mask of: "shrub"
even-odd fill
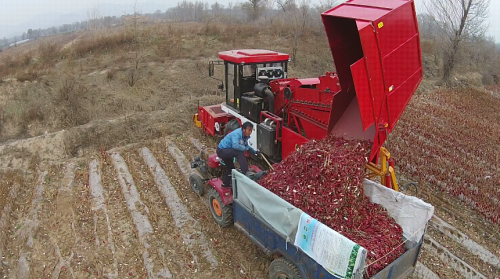
[[[34,67],[30,67],[28,70],[24,71],[22,71],[16,75],[17,80],[20,82],[31,81],[29,82],[36,80],[38,77],[38,71]]]
[[[115,33],[104,33],[94,34],[94,36],[89,36],[72,45],[71,50],[72,54],[78,57],[83,57],[88,54],[97,51],[112,50],[125,45],[129,44],[133,42],[133,36],[123,31]]]
[[[41,41],[38,47],[38,56],[42,63],[46,63],[53,62],[58,58],[60,54],[60,50],[59,46],[54,43],[50,42],[47,42]]]
[[[486,86],[494,85],[495,83],[493,76],[489,73],[485,72],[486,73],[482,73],[482,84]]]
[[[108,71],[106,77],[108,81],[112,80],[114,78],[116,71],[115,69],[112,69]]]

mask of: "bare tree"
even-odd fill
[[[94,30],[98,28],[100,23],[101,17],[102,19],[101,9],[99,5],[94,5],[93,7],[88,10],[87,11],[87,16],[89,24],[89,28]]]
[[[219,21],[223,13],[224,7],[224,6],[220,4],[216,1],[215,3],[211,5],[211,8],[212,16]]]
[[[296,0],[276,0],[276,4],[280,10],[281,9],[285,14],[288,11],[293,10],[297,8],[295,1]]]
[[[489,8],[490,0],[426,0],[425,5],[427,12],[435,21],[437,26],[440,30],[443,40],[443,81],[448,84],[455,67],[460,60],[459,54],[466,42],[471,40],[482,39],[488,27],[486,23]]]
[[[161,18],[162,16],[162,14],[161,10],[157,9],[155,12],[155,17],[158,22]]]
[[[257,20],[259,18],[263,11],[265,6],[265,0],[246,0],[248,1],[242,4],[242,8],[246,11],[248,15],[250,20],[253,21]]]
[[[133,8],[132,29],[134,39],[135,57],[135,70],[137,70],[140,62],[143,60],[144,52],[144,46],[147,41],[143,39],[143,34],[139,28],[139,19],[141,15],[141,11],[138,10],[137,1],[138,0],[135,0]],[[129,85],[133,86],[134,81]],[[133,75],[133,71],[132,74],[132,80],[134,80]]]
[[[296,64],[300,45],[301,46],[306,35],[311,29],[313,8],[310,7],[307,0],[301,0],[298,4],[296,0],[276,0],[277,7],[283,12],[276,16],[278,20],[283,28],[279,28],[276,30],[278,38],[280,36],[280,32],[283,32],[287,39],[289,39],[292,50],[291,55],[292,63]]]
[[[318,9],[322,12],[326,11],[336,6],[338,6],[337,5],[339,1],[337,0],[320,0],[320,6],[319,4]]]

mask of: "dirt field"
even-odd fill
[[[190,188],[184,171],[197,149],[191,142],[192,137],[210,146],[215,145],[214,139],[203,136],[190,120],[198,105],[220,103],[223,98],[216,90],[217,81],[207,78],[206,66],[219,50],[248,47],[271,48],[264,34],[257,40],[244,40],[254,30],[240,29],[241,41],[225,38],[223,26],[208,30],[204,25],[189,25],[158,27],[149,32],[166,39],[140,48],[129,44],[126,37],[113,37],[116,42],[97,49],[91,40],[104,40],[95,35],[73,34],[57,37],[49,47],[58,52],[54,57],[42,56],[44,42],[33,42],[0,53],[0,60],[22,57],[33,51],[27,64],[16,64],[0,81],[0,229],[1,277],[6,278],[267,278],[270,259],[233,227],[222,229],[213,221],[206,200],[194,194]],[[499,90],[479,90],[434,92],[430,83],[424,83],[421,90],[416,94],[390,138],[388,147],[397,161],[400,182],[418,181],[422,198],[436,207],[435,217],[431,221],[414,278],[500,278],[500,228],[493,218],[498,215],[499,182],[498,139],[500,114],[496,110],[500,105]],[[302,59],[291,65],[290,76],[313,77],[331,69],[331,55],[326,43],[321,36],[314,46],[302,49]],[[282,44],[275,43],[274,49],[289,52]],[[38,65],[43,57],[51,67]],[[84,46],[92,48],[92,52],[84,52]],[[181,152],[171,153],[176,147]]]

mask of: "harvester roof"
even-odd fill
[[[280,61],[286,61],[290,58],[288,54],[268,50],[258,49],[243,49],[241,50],[231,50],[227,51],[219,52],[219,58],[223,60],[239,64],[244,63],[260,63]]]

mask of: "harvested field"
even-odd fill
[[[233,30],[219,25],[209,33],[203,24],[156,24],[148,33],[156,39],[140,49],[118,30],[104,34],[69,34],[32,42],[0,53],[0,63],[10,61],[14,68],[0,68],[0,252],[2,257],[0,276],[7,278],[267,278],[271,260],[245,236],[233,227],[221,229],[213,220],[206,200],[193,193],[187,181],[188,163],[198,151],[201,143],[214,148],[217,140],[203,135],[192,123],[192,116],[198,105],[218,104],[225,99],[216,89],[218,81],[207,78],[206,64],[215,59],[218,51],[237,48],[268,48],[289,53],[293,50],[285,37],[270,46],[269,34],[260,34],[256,40],[248,40],[257,30],[253,27],[238,26]],[[396,161],[398,177],[402,185],[410,181],[418,181],[421,197],[437,208],[413,278],[500,278],[499,175],[499,90],[435,90],[426,83],[414,97],[390,137],[387,147]],[[327,41],[323,35],[310,34],[308,40],[315,43],[299,47],[300,59],[290,65],[290,76],[315,77],[333,68]],[[215,76],[220,78],[222,69]]]

